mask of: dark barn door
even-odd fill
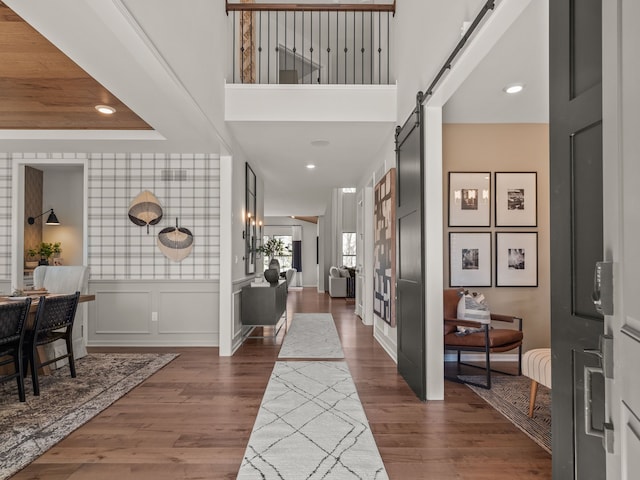
[[[599,359],[585,350],[598,348],[600,336],[603,332],[603,318],[595,309],[591,301],[594,265],[603,257],[602,111],[602,0],[554,0],[549,2],[550,14],[550,176],[551,230],[551,328],[553,363],[553,404],[552,409],[553,479],[601,480],[605,478],[605,454],[601,438],[585,434],[585,367],[598,367]],[[592,412],[604,412],[604,383],[601,375],[594,375],[592,386]],[[602,429],[602,414],[588,421],[594,428]]]
[[[398,371],[421,400],[426,400],[424,296],[423,203],[423,128],[422,124],[423,108],[419,105],[415,113],[404,126],[396,132],[397,189],[396,222],[396,250],[397,254],[396,263],[397,280],[396,293],[396,316],[398,328]]]

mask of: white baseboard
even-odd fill
[[[383,332],[377,329],[374,324],[374,338],[382,347],[395,363],[397,364],[397,345],[391,342],[387,336],[383,334]]]

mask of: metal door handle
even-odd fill
[[[584,366],[584,393],[585,433],[588,435],[604,438],[605,434],[604,430],[594,428],[592,424],[592,383],[591,379],[593,374],[600,374],[604,376],[604,370],[600,367]]]

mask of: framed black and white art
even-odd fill
[[[537,240],[537,232],[496,232],[496,287],[538,287],[538,263]]]
[[[496,227],[512,226],[518,226],[533,227],[537,226],[537,172],[495,172],[495,223]]]
[[[490,226],[490,199],[491,177],[490,172],[449,172],[449,213],[448,224],[450,227],[463,226],[473,226],[486,227]]]
[[[449,283],[451,287],[490,287],[492,275],[491,246],[491,234],[488,232],[473,233],[449,232]]]

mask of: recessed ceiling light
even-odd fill
[[[503,89],[506,93],[511,94],[519,93],[520,92],[524,89],[524,85],[519,83],[518,84],[514,84],[508,85]]]
[[[306,167],[308,169],[314,169],[317,167],[313,164],[307,164]]]
[[[329,141],[325,140],[315,140],[310,142],[312,146],[319,147],[324,147],[329,145],[330,143]]]
[[[106,115],[110,115],[116,112],[116,108],[106,105],[97,105],[96,104],[95,109],[99,112]]]

